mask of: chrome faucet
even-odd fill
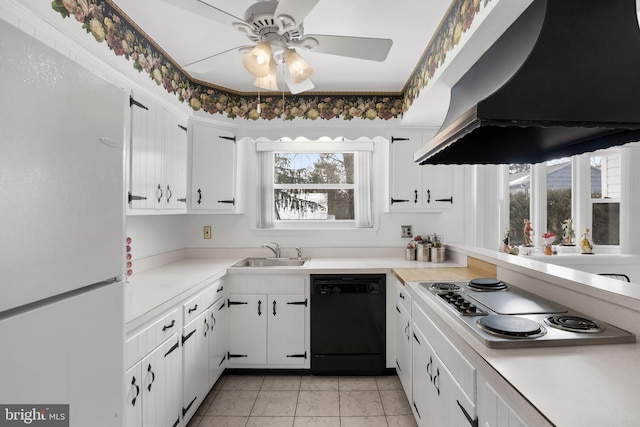
[[[271,242],[272,247],[270,244],[262,244],[262,247],[270,249],[274,254],[276,258],[280,258],[281,254],[280,247],[276,242]]]
[[[297,258],[300,259],[302,258],[302,248],[298,247],[295,248],[297,252]]]

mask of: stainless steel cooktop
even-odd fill
[[[466,282],[421,282],[419,286],[429,298],[446,307],[450,315],[469,328],[484,345],[494,348],[509,348],[627,343],[635,342],[635,336],[626,331],[525,291],[496,279],[488,278],[479,278]]]

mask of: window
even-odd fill
[[[547,218],[546,232],[554,233],[557,237],[554,243],[559,243],[563,236],[563,223],[568,219],[572,218],[572,162],[570,158],[563,158],[558,160],[549,161],[546,166],[547,188],[546,194]]]
[[[530,218],[530,201],[531,179],[531,165],[514,165],[509,166],[509,217],[510,221],[509,228],[510,245],[522,245],[525,243],[524,232],[524,221]]]
[[[621,159],[619,154],[610,154],[608,155],[596,155],[590,156],[591,179],[591,187],[590,191],[592,234],[593,243],[597,245],[620,245],[620,227]]]
[[[373,146],[373,142],[256,142],[256,148],[260,155],[260,211],[258,228],[369,228],[373,227],[371,199],[371,178],[370,174]]]

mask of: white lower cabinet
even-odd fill
[[[309,332],[308,276],[294,276],[262,277],[235,274],[229,282],[230,294],[227,301],[228,314],[228,367],[251,367],[304,368],[309,367]]]
[[[178,334],[175,334],[146,356],[127,370],[125,376],[125,412],[124,417],[126,426],[176,426],[180,424],[181,416],[180,402],[181,388],[181,357]]]
[[[479,375],[478,382],[478,411],[480,426],[485,427],[528,427],[528,425],[496,390],[482,375]]]
[[[476,370],[456,349],[439,330],[415,302],[412,309],[413,328],[412,337],[412,405],[417,422],[419,426],[446,426],[465,427],[477,425],[477,421],[475,401],[476,391]]]
[[[219,378],[226,367],[227,363],[227,334],[228,320],[227,315],[228,311],[225,298],[221,298],[215,302],[208,312],[211,327],[211,331],[209,335],[209,383],[212,387]]]
[[[206,396],[209,390],[209,343],[207,337],[210,330],[208,311],[204,311],[192,321],[183,328],[182,341],[183,365],[183,386],[182,413],[186,424],[193,415]]]
[[[412,398],[412,353],[411,341],[412,337],[411,317],[406,308],[406,302],[407,300],[410,308],[410,297],[404,289],[404,285],[397,283],[397,293],[395,309],[395,328],[396,350],[396,358],[395,363],[398,376],[409,401],[411,402]]]

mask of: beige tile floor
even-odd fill
[[[264,426],[311,427],[413,427],[417,425],[413,416],[407,399],[397,376],[355,377],[340,376],[340,377],[280,375],[224,375],[215,385],[187,427],[260,427]]]

